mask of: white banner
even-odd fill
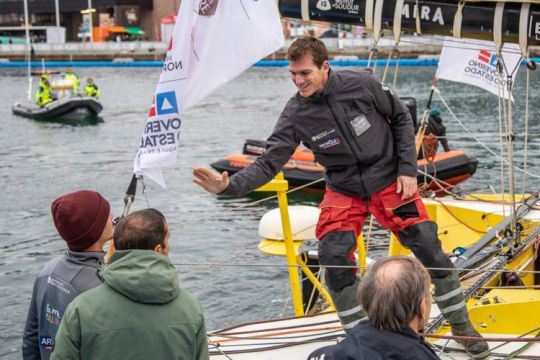
[[[253,0],[182,0],[171,40],[141,141],[140,148],[134,160],[134,173],[149,177],[165,188],[165,182],[160,168],[174,166],[176,162],[181,121],[184,112],[218,87],[237,76],[262,58],[284,46],[284,40],[276,1],[266,0],[259,1]]]
[[[461,39],[447,38],[444,42],[436,75],[436,78],[474,85],[490,92],[508,99],[507,88],[507,76],[505,71],[501,79],[498,72],[497,65],[498,56],[495,51],[495,46],[493,42],[468,39]],[[517,72],[516,67],[521,58],[518,44],[504,44],[502,54],[506,70],[512,74],[513,81]]]

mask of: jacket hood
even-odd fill
[[[116,250],[109,260],[109,264],[101,270],[100,274],[106,284],[134,301],[141,303],[154,304],[162,304],[170,302],[178,296],[179,292],[179,282],[175,267],[171,263],[168,257],[151,250]]]

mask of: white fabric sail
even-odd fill
[[[500,79],[497,68],[497,64],[498,56],[495,51],[495,46],[493,42],[468,39],[463,39],[447,38],[444,42],[436,75],[436,78],[473,85],[508,99],[507,86],[507,75],[503,73],[502,82]],[[502,51],[502,57],[507,71],[512,74],[513,81],[517,72],[516,67],[521,58],[518,44],[504,44]]]
[[[231,0],[182,0],[179,12],[169,47],[155,93],[139,149],[134,161],[134,174],[147,176],[165,188],[165,183],[161,168],[174,166],[177,158],[181,121],[184,111],[195,104],[218,87],[237,76],[262,58],[284,46],[284,39],[276,1]]]

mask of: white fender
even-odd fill
[[[294,241],[301,241],[315,238],[315,229],[318,219],[320,211],[319,207],[307,206],[289,206],[288,208],[291,227]],[[266,213],[261,219],[259,223],[258,232],[259,236],[265,239],[276,240],[284,240],[281,218],[279,208],[276,208]]]

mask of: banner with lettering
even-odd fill
[[[503,98],[508,99],[507,88],[507,77],[506,72],[500,78],[497,67],[498,57],[495,51],[495,46],[493,42],[468,39],[463,39],[447,38],[444,42],[436,75],[436,78],[473,85],[479,87],[496,95],[500,94]],[[517,72],[516,67],[521,58],[518,44],[504,44],[502,51],[502,57],[507,71],[512,74],[513,81]]]
[[[182,0],[169,46],[138,151],[134,161],[134,174],[147,176],[165,188],[165,182],[160,168],[174,166],[176,162],[183,113],[215,89],[237,76],[261,59],[284,46],[284,41],[279,13],[275,1],[241,0],[236,1],[224,0]]]

